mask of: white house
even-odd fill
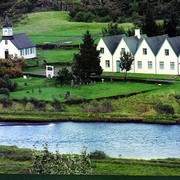
[[[100,56],[101,60],[100,64],[105,72],[121,72],[119,65],[120,65],[120,56],[123,51],[130,52],[134,57],[134,61],[131,68],[130,73],[137,73],[160,74],[167,74],[180,75],[180,36],[171,38],[168,37],[168,35],[163,35],[151,37],[147,37],[147,35],[141,35],[139,30],[135,30],[135,36],[127,37],[124,35],[112,36],[106,37],[102,37],[97,47],[97,49],[101,51]],[[105,50],[109,50],[109,52],[105,52]],[[102,50],[104,50],[102,54]]]
[[[97,48],[100,52],[101,60],[100,64],[103,70],[103,71],[108,72],[115,72],[113,71],[114,69],[114,65],[113,54],[122,38],[123,37],[125,37],[124,33],[123,35],[119,35],[110,37],[105,37],[101,38],[101,39],[98,44]]]
[[[9,55],[12,55],[13,57],[17,56],[18,57],[23,57],[24,59],[28,59],[35,58],[36,56],[36,46],[29,38],[25,33],[18,34],[14,35],[13,32],[13,27],[7,15],[5,18],[5,22],[2,28],[2,39],[0,43],[0,59],[4,59],[8,58]]]

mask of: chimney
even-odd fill
[[[141,37],[140,29],[135,29],[135,35],[139,40]]]

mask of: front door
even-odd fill
[[[120,60],[117,60],[116,63],[116,72],[120,72]]]
[[[9,52],[6,48],[5,53],[5,59],[8,59],[9,55]]]

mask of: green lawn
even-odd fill
[[[64,40],[68,40],[74,37],[79,36],[81,37],[85,32],[87,30],[88,30],[93,34],[101,33],[102,28],[107,26],[107,23],[94,23],[96,22],[90,23],[74,22],[70,22],[70,20],[68,12],[53,11],[51,12],[41,12],[31,13],[27,15],[29,16],[16,25],[14,25],[14,33],[19,33],[23,32],[28,34],[33,41],[37,44],[43,44],[47,42],[56,42]],[[133,27],[132,23],[124,23],[120,25],[122,26],[127,30],[132,27]]]
[[[38,78],[32,77],[32,78],[28,80],[23,80],[25,79],[21,78],[15,80],[19,85],[16,92],[11,93],[11,98],[18,99],[25,97],[29,97],[27,98],[33,97],[44,100],[52,100],[52,96],[63,101],[65,95],[67,91],[70,91],[72,97],[73,96],[80,97],[88,99],[93,99],[97,98],[113,96],[120,95],[126,95],[130,93],[139,92],[141,92],[147,90],[152,90],[159,89],[162,87],[155,85],[151,84],[135,83],[126,82],[128,83],[121,82],[107,83],[108,82],[102,83],[98,83],[94,85],[86,85],[82,86],[80,90],[77,87],[73,88],[69,86],[65,86],[61,87],[60,85],[56,86],[55,85],[55,80],[48,80],[45,78]],[[38,93],[39,87],[42,91],[42,95]],[[26,81],[28,85],[28,86],[23,85]],[[34,89],[34,93],[31,92],[32,89]],[[26,92],[29,91],[29,93]],[[47,86],[48,83],[48,88]]]
[[[79,52],[79,50],[68,50],[59,49],[55,50],[41,50],[37,51],[41,54],[39,55],[45,57],[45,58],[47,62],[47,63],[58,62],[72,62],[73,56],[74,54]]]
[[[175,80],[179,80],[180,78],[180,77],[175,75],[171,75],[155,74],[151,74],[135,73],[128,73],[127,78],[135,78],[150,79],[166,79]],[[124,74],[122,73],[118,73],[114,72],[116,73],[107,72],[103,72],[103,75],[108,76],[123,77],[124,77]]]

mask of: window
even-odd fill
[[[138,69],[142,69],[142,61],[141,61],[136,62],[138,63]]]
[[[103,54],[104,54],[104,48],[100,48],[100,53]]]
[[[165,49],[165,56],[169,56],[169,49]]]
[[[143,48],[143,55],[147,55],[147,48]]]
[[[105,63],[106,68],[110,67],[110,61],[108,60],[106,60]]]
[[[159,67],[162,71],[164,68],[164,63],[165,62],[161,61],[159,63]]]
[[[148,61],[148,69],[152,69],[152,61]]]
[[[125,48],[121,48],[121,53],[124,53],[125,52]]]
[[[28,53],[28,49],[25,49],[25,55],[29,54]]]
[[[20,52],[20,55],[23,56],[23,50],[21,48]]]
[[[8,45],[8,40],[5,40],[5,45]]]
[[[170,70],[175,70],[175,62],[170,62]]]
[[[30,54],[34,53],[33,52],[33,48],[30,48]]]

